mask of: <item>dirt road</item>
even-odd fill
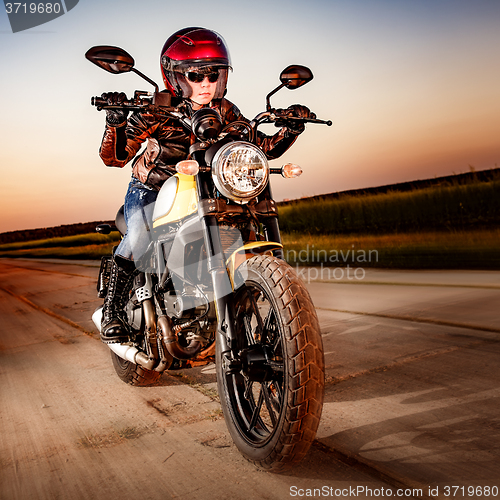
[[[212,366],[163,375],[159,387],[137,388],[128,386],[115,377],[107,348],[98,340],[90,316],[99,303],[95,296],[96,264],[0,260],[0,325],[0,499],[67,499],[142,498],[271,499],[307,496],[354,496],[367,499],[382,491],[420,498],[432,495],[430,485],[442,496],[447,485],[500,487],[500,422],[498,415],[500,391],[498,362],[499,334],[497,315],[500,293],[498,274],[368,273],[361,282],[310,279],[308,286],[317,305],[324,339],[327,368],[326,403],[318,438],[303,464],[286,475],[274,475],[258,471],[243,459],[229,439],[214,392],[215,372]]]

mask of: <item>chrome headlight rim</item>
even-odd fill
[[[268,183],[269,179],[270,170],[267,158],[262,150],[250,142],[242,141],[232,141],[219,149],[215,154],[211,162],[212,168],[212,177],[215,185],[221,194],[239,204],[245,204],[259,195],[264,190]],[[262,175],[258,185],[253,188],[246,191],[242,191],[232,184],[225,174],[225,167],[227,164],[227,158],[230,153],[239,149],[245,149],[257,156],[262,166]]]

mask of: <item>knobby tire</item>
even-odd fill
[[[112,351],[110,351],[114,368],[119,378],[126,383],[135,386],[150,386],[156,384],[161,376],[160,372],[148,370],[136,364],[121,358]]]
[[[303,459],[314,440],[321,416],[324,392],[324,359],[320,329],[315,309],[306,287],[287,263],[273,256],[260,255],[251,258],[241,265],[235,280],[235,296],[236,330],[243,341],[243,348],[256,344],[264,344],[274,352],[269,364],[274,367],[271,379],[260,382],[250,382],[240,373],[226,373],[219,341],[217,345],[217,382],[224,417],[230,433],[237,447],[244,456],[260,468],[275,472],[282,472]]]

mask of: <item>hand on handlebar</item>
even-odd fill
[[[312,112],[306,106],[295,104],[284,110],[277,110],[278,119],[276,123],[277,126],[286,126],[290,133],[297,135],[301,133],[305,130],[305,120],[312,120],[316,119],[316,115]]]
[[[129,111],[121,108],[115,109],[106,109],[106,121],[108,125],[116,127],[125,124]],[[122,92],[112,92],[108,93],[102,93],[101,98],[106,100],[108,105],[113,106],[120,106],[123,102],[127,100],[127,96]]]

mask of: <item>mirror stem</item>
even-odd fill
[[[135,68],[131,68],[131,70],[130,71],[135,73],[155,87],[155,91],[158,93],[159,92],[159,88],[157,84],[141,72]]]
[[[266,110],[269,111],[271,110],[270,99],[271,96],[273,95],[278,91],[285,86],[286,86],[286,83],[282,83],[281,85],[276,88],[266,96]]]

